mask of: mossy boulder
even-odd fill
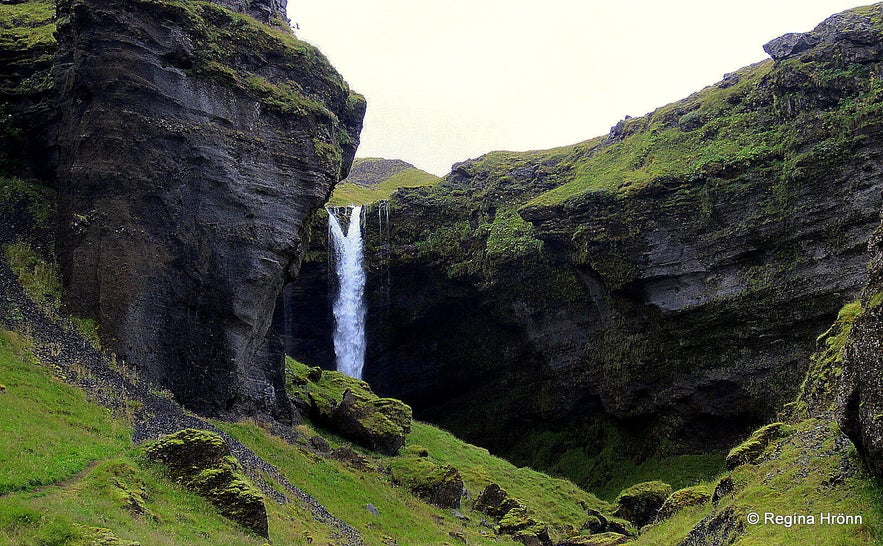
[[[413,493],[431,504],[443,508],[459,508],[464,486],[462,478],[457,469],[449,465],[438,465],[424,457],[409,455],[393,461],[389,467],[394,483],[405,486]]]
[[[287,359],[287,390],[297,407],[307,412],[311,418],[347,439],[369,449],[387,455],[396,455],[405,444],[405,436],[411,430],[412,412],[411,407],[396,399],[377,397],[367,383],[336,371],[312,368],[291,359]]]
[[[781,422],[775,422],[767,425],[759,429],[752,434],[750,438],[731,450],[726,459],[727,469],[731,470],[743,464],[747,464],[754,463],[773,441],[788,435],[792,429]]]
[[[634,524],[631,522],[625,519],[613,516],[607,518],[607,525],[606,532],[612,532],[632,537],[637,536],[638,532]]]
[[[170,476],[181,484],[212,502],[222,515],[264,537],[268,537],[268,521],[263,496],[245,477],[237,460],[231,455],[229,447],[222,437],[212,432],[193,429],[185,429],[166,436],[147,446],[146,452],[149,459],[162,463],[168,468]]]
[[[351,391],[346,391],[339,403],[330,410],[329,423],[334,431],[351,440],[370,449],[386,455],[396,455],[404,445],[406,431],[396,420],[402,421],[401,408],[390,405],[380,405],[386,409],[395,407],[392,419],[371,400],[358,397]],[[410,418],[407,426],[410,428]]]
[[[639,528],[653,521],[658,511],[665,501],[672,493],[672,487],[668,484],[658,481],[650,481],[634,485],[622,491],[616,499],[617,510],[613,514],[629,521]]]
[[[657,514],[657,520],[660,521],[669,518],[681,510],[688,507],[705,504],[711,500],[711,490],[709,486],[699,485],[681,489],[673,493],[668,497],[660,508]]]
[[[515,508],[523,507],[522,503],[508,494],[508,492],[495,483],[490,483],[481,493],[476,499],[473,504],[474,509],[498,520],[502,518],[510,511]]]
[[[520,542],[526,546],[553,546],[548,533],[548,529],[546,524],[538,521],[531,517],[524,506],[520,505],[513,508],[506,513],[499,522],[498,531],[502,534],[507,534],[512,536],[516,541]]]

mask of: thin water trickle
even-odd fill
[[[337,370],[351,377],[361,379],[365,356],[365,327],[366,307],[364,295],[366,276],[363,260],[363,250],[361,218],[362,206],[355,206],[349,209],[350,215],[347,231],[345,235],[336,214],[336,209],[329,209],[329,236],[333,245],[335,267],[338,283],[338,293],[333,305],[333,312],[335,320],[334,343]]]

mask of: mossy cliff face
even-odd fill
[[[817,336],[829,326],[843,304],[853,299],[866,280],[866,242],[879,220],[882,173],[881,5],[876,5],[826,20],[814,33],[811,47],[742,69],[717,84],[641,118],[623,120],[606,137],[539,153],[493,153],[458,165],[440,186],[401,191],[392,196],[388,240],[367,234],[371,282],[390,289],[371,292],[366,378],[379,393],[404,399],[420,418],[432,420],[518,461],[563,472],[586,486],[600,487],[626,468],[649,458],[715,452],[722,456],[749,430],[764,423],[797,393]]]
[[[862,312],[856,319],[849,336],[843,356],[839,362],[842,373],[838,402],[840,426],[855,444],[865,463],[878,480],[883,480],[883,384],[883,306],[883,227],[875,232],[870,244],[872,259],[869,265],[870,279],[862,299]]]
[[[346,175],[355,152],[365,105],[316,49],[294,38],[284,21],[284,2],[180,2],[172,0],[63,0],[58,3],[58,49],[54,70],[59,113],[57,182],[60,220],[57,248],[63,272],[68,307],[76,314],[97,318],[104,343],[151,379],[169,387],[180,402],[199,411],[212,414],[259,410],[287,418],[291,410],[285,394],[281,349],[269,333],[273,307],[283,285],[298,273],[307,218],[328,199],[333,184]]]

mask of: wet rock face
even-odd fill
[[[178,400],[195,410],[213,415],[259,411],[287,418],[292,410],[283,389],[282,351],[269,327],[275,302],[284,284],[298,273],[305,223],[347,171],[357,146],[364,106],[319,52],[283,31],[209,4],[182,5],[135,1],[67,0],[59,3],[59,54],[55,70],[62,119],[59,130],[59,250],[69,308],[75,313],[98,319],[104,342],[140,370],[143,376],[169,388]],[[265,13],[284,13],[284,2],[275,0],[232,5],[263,21]]]

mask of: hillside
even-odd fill
[[[441,182],[441,178],[421,170],[408,163],[401,160],[390,160],[378,158],[356,158],[354,162],[348,177],[336,186],[328,203],[332,206],[361,205],[389,199],[395,191],[401,188],[412,188],[433,186]]]

